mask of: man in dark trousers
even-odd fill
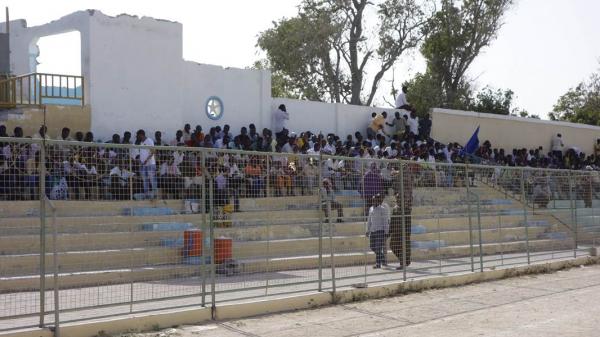
[[[395,256],[399,259],[400,264],[397,270],[401,270],[406,266],[410,265],[411,261],[411,227],[412,223],[411,219],[412,205],[412,198],[414,175],[417,171],[415,164],[403,164],[402,170],[402,174],[397,174],[394,179],[402,179],[403,184],[401,185],[402,189],[396,191],[396,206],[393,208],[390,226],[390,247]],[[404,255],[404,247],[406,247],[406,255]],[[403,225],[405,230],[402,231]],[[404,238],[404,246],[403,243],[403,236]]]

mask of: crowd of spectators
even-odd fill
[[[594,154],[587,155],[576,148],[565,149],[560,133],[552,139],[550,152],[541,147],[534,149],[514,149],[509,152],[496,148],[488,141],[483,142],[476,153],[467,155],[458,143],[443,144],[431,138],[431,119],[427,116],[419,118],[410,106],[403,104],[390,117],[386,112],[374,113],[367,127],[350,135],[318,134],[308,131],[297,133],[288,130],[289,113],[283,104],[274,114],[274,128],[258,131],[254,124],[244,127],[235,136],[228,125],[211,127],[207,132],[199,125],[192,129],[190,123],[177,131],[172,140],[165,141],[161,132],[157,130],[152,137],[143,130],[114,135],[109,142],[98,144],[92,132],[76,132],[72,138],[72,131],[64,127],[57,140],[78,140],[82,145],[48,145],[46,152],[46,193],[53,199],[199,198],[204,184],[210,176],[213,181],[215,202],[221,204],[240,197],[254,197],[305,194],[313,194],[318,186],[318,176],[329,179],[334,190],[358,190],[366,200],[392,186],[399,167],[393,162],[378,162],[372,159],[404,159],[426,164],[447,163],[443,168],[433,168],[434,174],[429,176],[426,169],[419,173],[422,179],[441,186],[455,186],[472,182],[470,177],[462,176],[448,168],[454,163],[473,162],[490,165],[594,170],[600,167],[600,140]],[[30,144],[6,141],[0,142],[0,199],[35,199],[39,190],[40,154],[39,143]],[[111,144],[130,144],[245,150],[247,154],[234,154],[212,151],[203,156],[197,151],[112,147]],[[0,126],[0,137],[24,138],[23,130],[17,126],[9,136],[6,126]],[[49,139],[45,126],[30,138]],[[315,160],[319,154],[335,156],[322,161]],[[275,152],[281,155],[265,156],[259,152]]]

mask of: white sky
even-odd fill
[[[517,95],[517,105],[545,118],[560,95],[583,80],[599,68],[600,54],[600,0],[517,0],[517,5],[507,15],[497,40],[472,65],[469,75],[476,79],[476,85],[480,88],[488,84],[502,88],[511,88]],[[270,27],[273,20],[294,15],[300,0],[220,0],[216,1],[202,0],[191,1],[175,0],[168,1],[160,0],[7,0],[2,3],[9,7],[11,20],[25,18],[30,26],[43,24],[75,11],[85,9],[98,9],[109,15],[125,13],[141,16],[148,16],[176,21],[183,23],[183,58],[203,63],[243,68],[249,66],[260,56],[255,45],[258,33]],[[76,73],[78,69],[72,59],[78,55],[79,42],[75,34],[40,40],[40,71],[67,73]],[[424,63],[417,52],[414,59],[407,58],[394,70],[397,84],[409,78],[417,71],[423,71]],[[385,107],[383,96],[389,96],[389,85],[385,82],[375,102]],[[52,42],[55,48],[46,48]]]

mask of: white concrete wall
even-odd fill
[[[265,106],[269,107],[271,102],[270,93],[270,74],[265,71],[230,68],[223,68],[219,66],[201,64],[187,61],[183,65],[183,111],[182,115],[184,123],[190,123],[193,129],[195,125],[201,125],[206,133],[212,126],[229,124],[233,134],[239,133],[241,127],[254,123],[259,131],[264,127],[269,127],[268,123],[264,124],[262,112]],[[210,96],[218,96],[223,103],[224,111],[220,120],[211,120],[206,114],[205,105]],[[183,129],[183,123],[178,127]]]
[[[549,152],[551,138],[558,133],[561,133],[565,146],[565,150],[573,146],[577,147],[587,154],[593,154],[593,146],[600,135],[600,127],[580,124],[533,119],[473,112],[442,109],[432,109],[432,138],[445,143],[452,142],[457,142],[464,145],[478,126],[480,126],[479,139],[482,144],[486,139],[491,142],[493,147],[502,148],[510,152],[514,148],[524,148],[531,149],[542,146],[545,152]]]
[[[288,112],[290,113],[290,120],[288,123],[288,130],[298,133],[309,130],[317,133],[321,132],[325,134],[330,132],[335,133],[341,137],[360,131],[364,136],[366,133],[366,129],[371,119],[372,112],[380,113],[383,111],[388,111],[388,120],[391,121],[395,110],[386,108],[382,108],[341,104],[336,104],[289,99],[278,98],[274,98],[271,107],[271,114],[278,108],[280,104],[285,104]]]
[[[107,138],[114,132],[121,133],[126,130],[134,131],[139,128],[145,128],[151,131],[158,129],[172,133],[183,122],[181,111],[183,93],[182,66],[182,25],[178,23],[122,15],[116,18],[109,17],[97,11],[90,19],[90,72],[89,79],[90,91],[89,102],[92,106],[92,130],[100,136]]]

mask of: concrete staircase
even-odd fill
[[[59,278],[61,288],[93,286],[183,278],[202,274],[202,267],[197,260],[182,257],[181,248],[183,231],[188,228],[207,228],[208,215],[186,213],[183,200],[164,201],[55,201],[57,218],[47,217],[46,287],[52,288],[52,234],[56,223]],[[344,223],[323,223],[322,212],[318,210],[318,198],[313,196],[277,197],[240,200],[240,211],[232,214],[222,223],[231,227],[215,228],[215,237],[233,238],[233,258],[239,262],[243,274],[309,269],[317,268],[319,264],[319,235],[321,225],[324,233],[322,266],[330,266],[330,248],[334,249],[336,266],[350,266],[373,262],[374,257],[368,248],[360,196],[344,191],[335,199],[344,205]],[[418,187],[414,190],[413,227],[413,261],[470,256],[470,234],[476,244],[479,240],[476,215],[471,218],[474,231],[470,233],[465,188],[427,189]],[[531,252],[570,249],[574,242],[559,219],[543,215],[528,216],[527,230],[524,221],[522,205],[491,188],[483,186],[469,189],[480,196],[481,236],[483,255],[526,252],[526,230],[529,235],[529,248]],[[39,288],[39,266],[40,236],[39,201],[0,202],[0,288],[0,293],[35,290]],[[391,263],[396,260],[390,252],[388,256]]]

